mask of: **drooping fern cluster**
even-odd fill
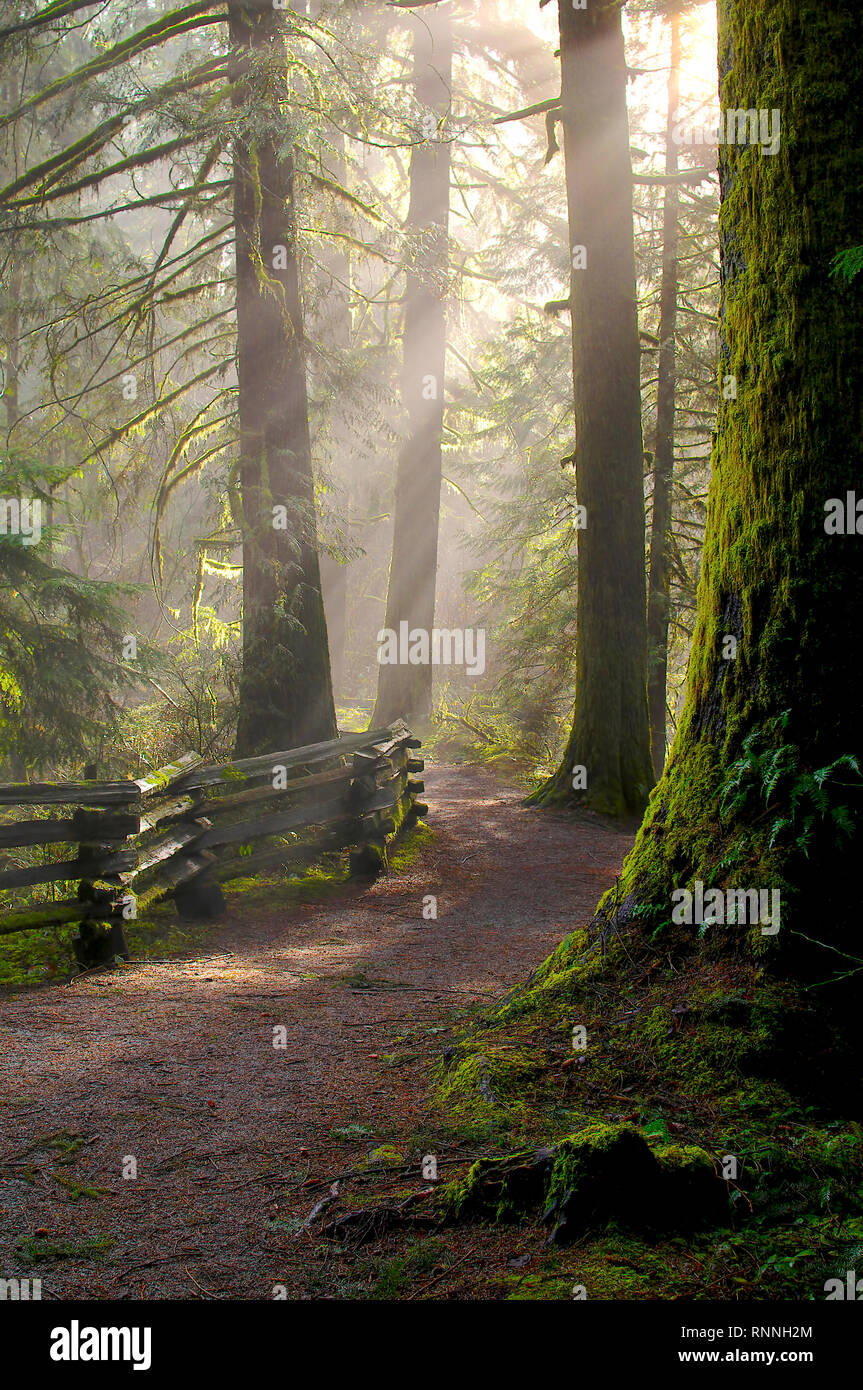
[[[850,283],[863,269],[863,245],[855,245],[836,254],[831,263],[830,276],[841,278]]]
[[[826,832],[837,846],[852,838],[859,824],[863,781],[859,760],[850,753],[842,754],[829,764],[816,769],[808,769],[801,765],[800,751],[794,744],[786,743],[757,752],[757,744],[763,737],[763,730],[755,730],[744,742],[741,757],[730,766],[720,796],[720,817],[728,822],[743,814],[772,817],[768,845],[770,849],[782,844],[795,847],[807,859],[817,834]],[[785,711],[780,719],[780,729],[787,729],[791,711]]]

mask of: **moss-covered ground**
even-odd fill
[[[534,1247],[528,1273],[507,1277],[504,1297],[646,1299],[824,1298],[824,1281],[853,1269],[863,1256],[863,1129],[854,1116],[854,1096],[829,1083],[832,1070],[846,1075],[829,1029],[806,998],[785,988],[742,959],[705,959],[703,953],[663,955],[635,928],[604,941],[599,931],[575,931],[520,990],[467,1022],[438,1065],[431,1102],[441,1127],[454,1140],[480,1143],[488,1156],[437,1190],[436,1205],[447,1225],[509,1227]]]
[[[419,1221],[375,1234],[377,1258],[345,1229],[333,1231],[345,1297],[435,1297],[424,1276],[431,1264],[417,1253],[423,1241],[445,1243],[434,1264],[435,1280],[446,1281],[447,1297],[476,1299],[739,1300],[825,1299],[825,1282],[863,1263],[863,1129],[855,1116],[856,1095],[832,1081],[850,1074],[829,1027],[810,999],[771,979],[751,960],[659,951],[635,925],[605,941],[598,927],[571,933],[524,986],[492,1007],[480,1007],[462,1019],[434,1070],[425,1127],[413,1146],[400,1144],[409,1170],[427,1149],[451,1154],[432,1196],[418,1204]],[[352,1197],[357,1208],[373,1211],[416,1193],[415,1181],[393,1189],[391,1176],[385,1199],[373,1184]]]

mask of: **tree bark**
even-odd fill
[[[327,623],[333,689],[336,697],[344,691],[347,636],[347,605],[350,565],[323,551],[320,557],[323,596]],[[349,253],[325,247],[320,262],[323,273],[333,277],[321,321],[321,332],[332,349],[347,355],[351,345],[352,328],[350,298],[351,263]],[[346,412],[329,403],[335,417],[331,427],[337,455],[347,455],[338,462],[335,472],[342,483],[341,495],[345,532],[349,534],[353,474],[356,470],[356,461],[348,447],[350,436]],[[347,172],[342,155],[344,141],[337,132],[331,140],[334,152],[332,177],[341,184],[345,184]]]
[[[862,756],[859,711],[859,634],[863,626],[863,552],[860,534],[828,534],[826,503],[863,493],[863,313],[859,289],[829,276],[833,255],[859,242],[863,215],[863,111],[855,87],[863,56],[863,36],[856,1],[721,0],[718,16],[722,109],[780,111],[781,147],[772,155],[745,143],[720,145],[721,255],[720,380],[738,391],[722,390],[686,703],[668,762],[624,871],[622,889],[628,913],[637,902],[657,926],[669,932],[671,892],[699,880],[706,885],[781,890],[781,930],[767,936],[756,926],[727,929],[723,941],[768,955],[797,977],[848,975],[860,961],[858,858],[831,816],[818,812],[814,774],[844,755]],[[830,807],[839,806],[859,834],[861,780],[847,764],[819,784]],[[727,637],[737,640],[737,657],[729,660]]]
[[[23,291],[23,278],[19,262],[13,258],[9,282],[8,298],[5,315],[4,335],[7,352],[4,368],[4,397],[6,417],[6,449],[11,450],[13,443],[13,433],[21,418],[19,399],[19,360],[21,321],[19,308]]]
[[[401,621],[431,634],[434,620],[441,482],[441,438],[443,426],[446,334],[445,304],[449,205],[450,151],[443,123],[451,103],[452,38],[449,15],[430,8],[414,25],[414,84],[420,119],[410,165],[410,200],[407,227],[412,243],[412,261],[406,272],[403,363],[403,397],[408,417],[408,434],[398,460],[395,490],[393,546],[384,626],[398,634]],[[431,712],[433,669],[431,665],[380,665],[377,697],[370,727],[380,726],[398,718],[425,720]]]
[[[230,37],[234,52],[235,109],[256,102],[255,136],[236,139],[234,150],[234,208],[236,245],[240,443],[240,494],[244,555],[243,602],[243,667],[236,746],[237,756],[329,740],[336,730],[319,565],[295,225],[293,152],[286,148],[280,105],[286,98],[286,65],[280,58],[285,19],[269,5],[231,2],[229,6]],[[258,121],[266,122],[264,133],[257,133]],[[243,114],[240,131],[251,118]]]
[[[577,504],[586,510],[583,529],[579,529],[575,709],[571,734],[562,764],[537,797],[542,801],[571,800],[612,816],[642,811],[652,783],[647,702],[647,655],[644,516],[640,376],[625,55],[619,3],[574,10],[568,0],[559,0],[562,82],[562,113],[570,243],[572,255],[571,298]],[[573,768],[584,768],[582,788],[573,776]]]
[[[677,319],[679,224],[678,220],[679,196],[677,183],[671,181],[665,186],[663,211],[657,403],[653,469],[653,495],[648,582],[648,706],[654,776],[661,777],[666,755],[666,734],[670,564],[669,543],[671,538],[676,374],[675,369],[675,346]],[[672,136],[679,107],[681,46],[679,9],[670,12],[670,55],[665,170],[668,177],[678,172],[678,147]]]

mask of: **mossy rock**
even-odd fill
[[[551,1235],[552,1243],[565,1243],[588,1227],[614,1220],[626,1226],[642,1226],[646,1214],[654,1207],[662,1176],[658,1161],[644,1138],[637,1129],[629,1125],[596,1123],[561,1142],[555,1149],[544,1219],[556,1221]]]
[[[726,1185],[719,1177],[710,1155],[698,1146],[664,1145],[652,1151],[641,1132],[628,1125],[594,1124],[567,1140],[556,1149],[546,1219],[556,1219],[551,1238],[554,1243],[565,1243],[588,1226],[610,1222],[635,1230],[690,1230],[723,1222],[729,1215]]]
[[[542,1205],[544,1221],[553,1222],[549,1242],[566,1245],[589,1228],[613,1223],[634,1230],[687,1230],[720,1223],[728,1217],[727,1190],[707,1152],[698,1146],[665,1145],[654,1151],[638,1128],[624,1124],[593,1123],[551,1148],[523,1151],[502,1157],[482,1159],[473,1165],[463,1183],[454,1185],[447,1198],[450,1215],[457,1219],[475,1218],[496,1221],[519,1221]]]

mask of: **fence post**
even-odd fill
[[[130,953],[122,922],[116,918],[117,896],[107,889],[98,887],[94,881],[83,877],[78,886],[77,896],[80,901],[89,905],[94,910],[78,923],[77,933],[71,940],[76,961],[82,970],[109,963],[118,956],[129,961]],[[78,843],[78,858],[85,868],[87,859],[96,863],[109,847],[97,841],[89,840]],[[88,764],[84,769],[84,781],[97,781],[98,770],[96,764]],[[73,818],[83,826],[87,819],[87,813],[79,809]],[[117,875],[105,875],[105,882],[115,879],[118,885],[122,882]],[[105,908],[109,909],[104,914],[100,911]]]
[[[372,752],[360,750],[353,754],[353,777],[350,789],[350,798],[352,809],[359,819],[363,813],[363,807],[370,802],[378,787],[378,777],[381,767],[390,768],[389,760],[383,761]],[[385,836],[367,836],[349,854],[349,877],[375,877],[387,868]]]
[[[375,877],[388,868],[387,840],[404,826],[411,827],[421,815],[427,814],[428,806],[416,800],[416,794],[424,790],[424,782],[411,778],[410,773],[424,770],[423,760],[412,755],[412,750],[421,747],[421,741],[413,736],[400,720],[399,727],[393,726],[395,738],[386,743],[371,744],[367,749],[358,751],[353,757],[354,777],[351,786],[351,801],[355,814],[361,819],[365,808],[373,806],[376,791],[397,781],[399,785],[391,808],[367,815],[366,823],[371,829],[364,832],[362,842],[350,853],[350,873],[352,877]]]

